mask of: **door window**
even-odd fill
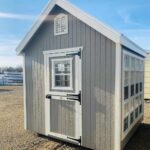
[[[63,58],[61,59],[52,59],[52,89],[63,90],[73,90],[72,81],[72,58]]]

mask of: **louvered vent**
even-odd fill
[[[64,14],[60,14],[56,16],[54,20],[54,35],[56,35],[67,34],[68,32],[68,16]]]

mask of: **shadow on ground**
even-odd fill
[[[150,124],[148,124],[142,123],[139,127],[138,129],[130,140],[126,146],[124,150],[150,150]]]

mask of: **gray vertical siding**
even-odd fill
[[[45,50],[52,50],[56,49],[83,46],[82,73],[82,144],[83,146],[99,150],[109,150],[113,149],[113,145],[114,135],[113,131],[114,129],[114,97],[115,75],[115,43],[82,22],[58,7],[56,7],[53,11],[51,16],[61,12],[67,13],[69,18],[69,33],[65,35],[54,36],[53,23],[53,17],[50,17],[51,19],[43,24],[25,49],[25,53],[26,57],[25,61],[26,69],[26,80],[27,115],[27,128],[43,134],[45,129],[44,118],[45,113],[44,102],[44,57],[42,53]],[[67,122],[67,110],[61,107],[62,114],[65,119],[65,122]],[[64,124],[60,127],[62,131],[66,133],[67,127],[67,123],[65,129]],[[70,130],[69,134],[73,134]]]
[[[51,121],[52,119],[51,126],[51,131],[57,133],[65,135],[72,137],[75,137],[75,102],[69,101],[69,102],[58,100],[51,100],[50,108],[51,110]]]

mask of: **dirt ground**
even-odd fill
[[[26,132],[23,128],[23,98],[22,87],[0,87],[0,150],[77,150],[81,149],[81,148],[52,139],[48,139],[45,137],[38,136],[37,134],[27,131]],[[140,126],[132,138],[127,145],[125,149],[126,150],[150,150],[150,103],[146,103],[145,106],[145,113],[144,122]],[[4,91],[4,90],[9,90],[5,92]]]

